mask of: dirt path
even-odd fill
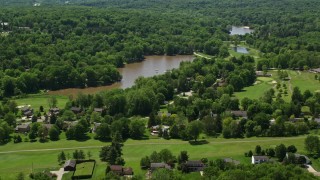
[[[200,57],[206,58],[207,59],[212,59],[210,58],[205,56],[197,53],[195,52],[194,51],[194,55]]]
[[[82,146],[80,147],[75,147],[57,148],[37,149],[22,150],[10,151],[0,151],[0,154],[7,154],[25,152],[35,152],[54,151],[68,150],[81,149],[85,149],[100,148],[103,146]],[[274,139],[274,138],[259,140],[247,140],[229,141],[217,142],[213,140],[208,142],[210,144],[225,144],[242,143],[261,142],[284,141],[282,140],[293,139],[303,139],[306,137],[291,137],[289,138],[280,138]],[[151,143],[139,143],[129,144],[125,144],[125,146],[132,146],[151,145],[176,145],[189,144],[189,142],[187,141],[182,141],[180,142],[175,142],[169,143],[171,142],[165,143],[159,142],[158,144],[157,142]]]

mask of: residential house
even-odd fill
[[[51,114],[58,115],[60,111],[60,109],[56,107],[54,108],[50,108],[49,110],[50,116]]]
[[[310,72],[315,73],[320,73],[320,68],[315,68],[317,69],[310,69]]]
[[[224,161],[226,163],[234,164],[235,165],[239,165],[240,163],[240,161],[234,160],[231,158],[225,158]]]
[[[157,126],[152,126],[151,129],[151,134],[154,135],[158,135],[159,133],[160,127],[162,132],[166,131],[169,132],[170,126],[162,125],[163,126],[159,125],[155,125]]]
[[[160,111],[158,112],[158,116],[162,117],[163,116],[170,117],[171,115],[171,113],[164,113]]]
[[[248,118],[247,113],[247,111],[235,110],[237,111],[231,111],[231,114],[236,117],[241,117],[247,119]]]
[[[132,177],[131,176],[133,175],[133,171],[131,167],[124,167],[120,165],[111,165],[110,168],[111,171],[116,174],[120,176]]]
[[[71,111],[76,114],[78,114],[82,112],[82,109],[79,107],[71,107]]]
[[[197,160],[193,161],[195,160],[191,161],[187,161],[185,164],[186,168],[188,168],[188,172],[192,172],[203,171],[205,167],[205,164],[201,162],[203,161]]]
[[[97,129],[101,124],[102,123],[98,123],[94,122],[94,127],[92,128],[92,132],[95,133]]]
[[[304,119],[305,118],[293,118],[289,119],[290,122],[295,123],[300,121],[301,122],[302,121],[303,123]]]
[[[267,73],[266,74],[262,71],[256,71],[256,76],[259,77],[271,77],[272,75],[273,74]]]
[[[214,112],[210,112],[211,117],[216,118],[218,117],[218,114],[212,113]]]
[[[118,175],[122,175],[123,172],[122,171],[123,169],[121,165],[111,165],[110,168],[110,170],[114,173]]]
[[[26,30],[30,30],[30,27],[18,27],[18,29]]]
[[[265,162],[269,162],[269,157],[267,156],[252,156],[252,164],[260,164]]]
[[[94,108],[94,112],[101,113],[103,112],[103,108]]]
[[[17,125],[15,129],[16,132],[19,133],[28,133],[30,130],[30,124],[32,123],[24,123],[26,124]]]
[[[150,170],[153,171],[160,168],[165,168],[171,170],[171,166],[165,163],[151,163],[150,166]]]
[[[33,114],[33,110],[34,109],[30,108],[30,106],[25,106],[21,108],[21,111],[22,115],[26,116],[27,117],[31,117]]]
[[[130,167],[125,167],[127,168],[123,168],[123,176],[128,177],[132,177],[134,173],[133,174],[133,169]]]
[[[75,171],[76,169],[76,160],[67,160],[64,165],[64,171]]]
[[[66,130],[76,125],[77,125],[78,121],[65,121],[64,120],[62,129]]]

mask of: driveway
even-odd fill
[[[57,180],[62,180],[63,175],[64,173],[68,173],[68,171],[64,171],[64,168],[60,168],[59,171],[50,171],[51,173],[57,175]]]
[[[312,173],[316,176],[320,176],[320,172],[317,172],[311,165],[307,165],[308,168],[306,169],[311,173]]]

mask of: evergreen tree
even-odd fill
[[[59,164],[62,164],[66,159],[66,157],[64,151],[61,151],[58,155],[58,160]]]

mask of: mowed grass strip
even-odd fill
[[[92,162],[80,162],[82,163],[77,163],[76,166],[76,170],[74,174],[74,176],[90,175],[91,175],[92,171],[93,171],[94,165],[96,163]]]

